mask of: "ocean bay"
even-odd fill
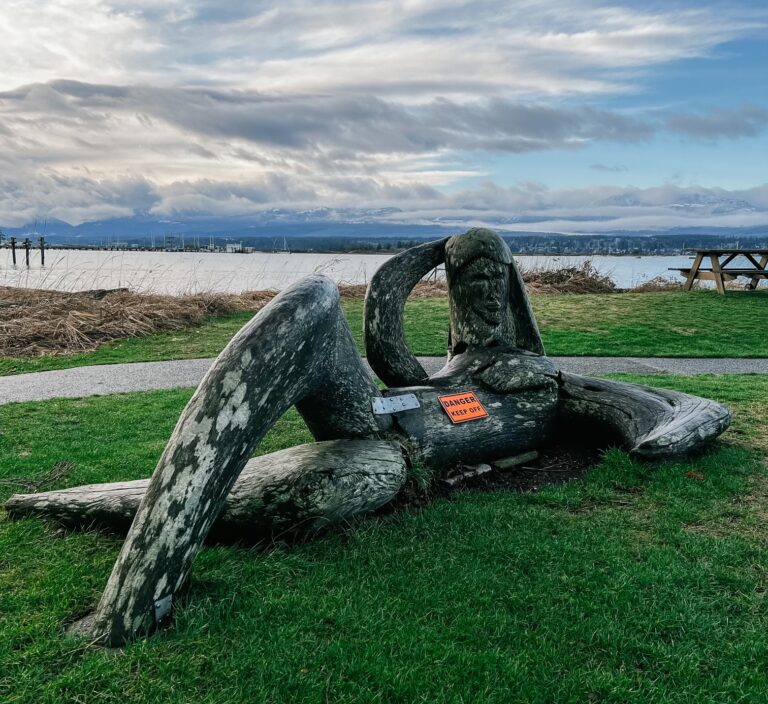
[[[229,253],[52,249],[46,252],[44,268],[40,264],[40,251],[31,251],[29,269],[23,263],[23,253],[17,253],[17,265],[12,265],[10,249],[2,249],[0,253],[0,285],[5,286],[71,291],[93,289],[128,288],[135,291],[174,294],[208,291],[237,293],[249,290],[272,289],[282,290],[304,277],[318,272],[339,283],[364,284],[391,255],[380,254],[257,252],[243,254]],[[678,278],[669,268],[690,265],[690,256],[612,256],[520,255],[516,259],[522,269],[554,269],[580,265],[589,260],[600,273],[610,276],[619,288],[631,288],[659,276]]]

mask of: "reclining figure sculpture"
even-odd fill
[[[399,492],[411,466],[419,465],[438,472],[458,463],[474,464],[500,459],[542,446],[565,424],[578,420],[596,437],[615,437],[632,455],[653,459],[671,458],[697,450],[727,429],[731,413],[719,403],[680,393],[565,373],[546,357],[520,274],[504,241],[489,229],[473,229],[465,234],[421,245],[395,256],[382,266],[369,285],[365,306],[365,342],[368,362],[388,388],[381,392],[356,349],[333,282],[319,275],[305,278],[276,297],[236,334],[206,375],[183,412],[151,479],[11,497],[6,506],[12,515],[42,515],[73,523],[131,527],[96,611],[78,624],[76,629],[105,644],[118,645],[148,632],[169,615],[172,598],[187,580],[194,559],[212,528],[248,534],[301,527],[309,531],[380,508]],[[402,309],[411,290],[424,275],[444,262],[451,306],[448,364],[429,377],[405,343]],[[317,442],[249,460],[266,431],[294,404]]]

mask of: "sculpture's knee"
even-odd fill
[[[284,345],[291,348],[289,361],[294,374],[298,373],[304,390],[295,400],[296,406],[316,439],[323,440],[357,437],[375,437],[389,425],[385,420],[378,421],[371,411],[371,398],[380,394],[372,375],[363,363],[340,305],[340,297],[336,286],[328,277],[314,275],[303,280],[286,292],[286,298],[295,313],[289,338],[283,338]]]
[[[323,348],[325,339],[333,335],[341,315],[340,298],[336,284],[330,279],[317,273],[301,280],[287,289],[270,303],[262,312],[276,322],[277,326],[268,326],[272,333],[281,336],[283,343],[297,346],[311,344],[316,347]]]

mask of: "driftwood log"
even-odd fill
[[[375,510],[390,501],[402,487],[406,477],[406,464],[401,448],[397,443],[387,441],[337,440],[303,445],[249,460],[226,498],[222,509],[211,529],[211,535],[250,541],[287,533],[312,533],[329,526]],[[38,516],[55,519],[62,524],[75,527],[102,526],[121,532],[128,531],[151,480],[143,480],[91,485],[41,493],[15,495],[7,502],[6,509],[11,517]]]
[[[308,277],[277,296],[237,334],[215,362],[183,412],[151,479],[11,497],[7,505],[10,514],[53,517],[71,524],[100,524],[130,530],[95,613],[79,624],[79,631],[100,642],[116,646],[149,631],[169,614],[174,594],[188,578],[195,556],[212,529],[249,537],[289,530],[311,530],[379,508],[400,490],[409,466],[422,465],[439,473],[454,464],[476,465],[540,448],[564,424],[581,423],[597,439],[610,436],[639,457],[672,458],[701,448],[727,428],[731,415],[721,404],[683,394],[562,373],[547,357],[520,277],[506,243],[489,230],[473,230],[464,235],[416,247],[389,260],[371,280],[365,306],[365,342],[370,365],[389,386],[383,393],[361,360],[342,312],[335,284],[321,276]],[[410,290],[425,273],[444,262],[449,283],[450,325],[447,365],[429,378],[405,343],[402,312]],[[294,404],[318,442],[249,460],[261,438],[285,411]],[[470,398],[477,415],[450,418],[445,396]]]
[[[724,431],[732,421],[730,411],[719,403],[706,399],[674,391],[650,388],[638,385],[591,378],[562,372],[560,378],[563,416],[581,420],[591,420],[597,429],[603,428],[618,434],[625,449],[634,455],[651,459],[667,459],[697,451]]]

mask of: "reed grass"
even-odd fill
[[[206,293],[182,296],[168,296],[153,294],[137,294],[126,290],[67,293],[37,289],[1,288],[0,293],[0,356],[33,356],[91,351],[106,342],[199,325],[208,317],[225,315],[239,311],[256,311],[276,294],[272,291],[249,292],[237,295]]]
[[[72,354],[91,351],[108,342],[197,326],[207,319],[247,311],[256,312],[277,294],[274,290],[251,291],[238,294],[206,292],[191,293],[179,296],[132,292],[126,289],[67,292],[43,289],[2,287],[0,291],[0,355],[6,357],[35,357],[43,355]],[[531,293],[607,293],[615,290],[615,286],[609,277],[601,275],[588,261],[579,266],[552,270],[542,269],[523,271],[523,277]],[[418,283],[411,296],[418,299],[445,296],[447,292],[446,280],[437,279]],[[363,284],[343,284],[338,288],[344,300],[363,298],[367,287]]]

